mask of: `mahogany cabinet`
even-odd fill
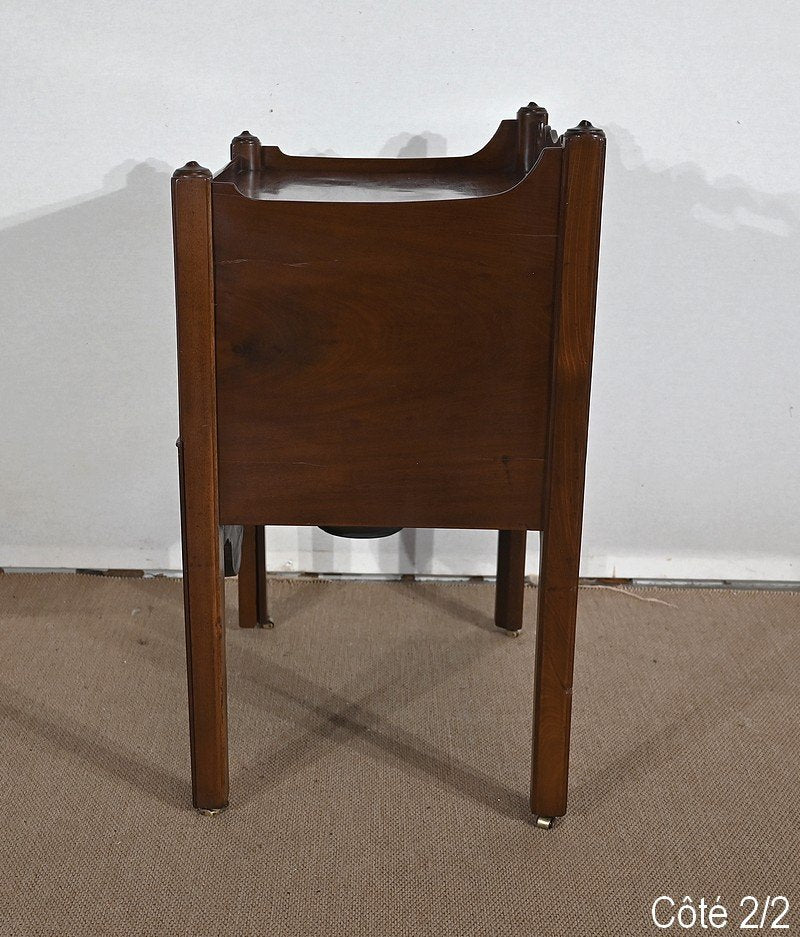
[[[542,532],[535,673],[531,808],[543,827],[566,809],[572,675],[605,143],[604,134],[585,120],[559,137],[550,127],[546,110],[532,103],[504,122],[481,151],[467,157],[364,159],[290,156],[244,132],[232,140],[230,162],[216,177],[193,161],[173,174],[173,202],[179,369],[181,498],[193,793],[196,808],[213,812],[228,803],[228,777],[222,557],[239,567],[240,625],[268,624],[263,525],[314,525],[351,528],[414,527],[498,529],[496,624],[512,634],[521,629],[526,531]]]

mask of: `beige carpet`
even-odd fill
[[[617,935],[658,933],[648,918],[650,905],[658,895],[722,897],[734,910],[743,895],[785,895],[800,903],[798,859],[800,596],[791,593],[637,590],[635,597],[600,588],[580,591],[570,813],[551,833],[529,825],[527,807],[534,589],[527,594],[527,631],[515,641],[491,627],[493,587],[482,584],[272,582],[275,631],[228,631],[232,807],[224,814],[207,819],[190,810],[181,582],[56,575],[0,575],[0,932],[3,936],[176,935],[322,935],[459,935]],[[229,609],[234,612],[235,583],[229,582]]]

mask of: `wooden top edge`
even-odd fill
[[[234,160],[214,177],[212,185],[217,193],[254,201],[277,201],[301,204],[369,204],[441,204],[451,202],[465,202],[508,197],[529,184],[535,186],[540,173],[547,173],[552,160],[560,160],[564,145],[554,143],[543,148],[529,172],[514,170],[493,171],[480,164],[453,166],[436,166],[433,160],[418,159],[414,170],[409,169],[402,160],[368,160],[329,158],[319,158],[323,166],[313,164],[314,156],[304,163],[302,158],[283,164],[268,164],[255,171],[242,167]],[[420,187],[419,196],[391,197],[374,197],[367,193],[371,189],[391,191],[400,175],[404,177],[402,189],[413,191],[415,184]],[[335,187],[348,186],[353,188],[352,197],[327,196],[324,189],[328,186]],[[297,184],[310,188],[306,196],[298,197],[291,188]],[[429,190],[441,188],[462,194],[430,194]],[[263,186],[265,190],[274,190],[275,194],[268,196],[258,194]],[[310,189],[319,185],[319,197],[312,196]],[[283,186],[287,186],[286,195],[279,193]]]
[[[351,156],[306,156],[288,153],[276,145],[265,145],[261,148],[275,159],[282,161],[307,161],[316,160],[368,163],[378,165],[384,163],[387,167],[401,162],[412,165],[461,164],[472,162],[477,163],[491,155],[504,136],[508,135],[509,141],[516,128],[516,118],[502,120],[488,141],[477,150],[470,153],[446,156],[418,157],[373,157]]]
[[[243,172],[275,172],[283,169],[307,172],[331,170],[337,172],[430,172],[451,170],[480,173],[484,169],[491,171],[498,170],[516,134],[520,118],[535,116],[547,122],[547,110],[533,101],[519,109],[516,118],[502,120],[494,134],[484,146],[470,154],[451,156],[421,157],[338,157],[304,156],[286,153],[274,145],[262,146],[259,138],[246,129],[232,139],[232,149],[238,143],[260,148],[262,160],[261,169],[246,169],[235,158],[213,175],[214,182],[236,184],[236,178]],[[550,126],[545,127],[545,135],[537,163],[546,149],[563,148],[567,140],[586,135],[601,140],[605,139],[604,131],[587,120],[581,120],[576,126],[568,129],[561,136]],[[189,177],[212,178],[209,170],[192,161],[173,173],[174,178]],[[523,178],[504,190],[492,195],[503,195],[524,182]],[[528,170],[528,174],[534,171],[535,165]]]

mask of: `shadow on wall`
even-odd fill
[[[5,400],[3,454],[0,477],[4,506],[0,527],[0,566],[180,568],[179,520],[175,439],[177,435],[176,365],[169,167],[156,161],[128,162],[107,173],[100,193],[41,210],[21,221],[7,219],[0,230],[0,255],[3,259],[3,365],[0,369],[0,392]],[[425,154],[429,139],[432,150],[444,150],[445,140],[432,134],[401,134],[383,148]],[[332,538],[316,530],[313,548],[330,557]],[[417,531],[403,533],[404,552],[415,557]],[[380,545],[382,565],[386,549],[396,557],[398,547]],[[388,571],[397,570],[396,558],[385,556]],[[338,541],[340,553],[348,544]]]
[[[763,576],[768,568],[787,578],[792,555],[797,560],[797,536],[787,518],[800,512],[800,501],[794,480],[800,452],[800,413],[796,361],[800,338],[800,281],[797,276],[800,241],[798,194],[765,195],[732,178],[710,184],[701,168],[688,164],[666,169],[646,163],[629,132],[613,126],[607,130],[609,142],[604,211],[583,556],[599,558],[592,574],[613,573],[616,558],[623,560],[617,575],[650,575],[631,568],[629,557],[654,556],[668,577],[670,558],[740,556],[742,578]]]
[[[446,155],[446,139],[440,135],[428,131],[414,135],[403,133],[389,139],[381,149],[378,155],[383,158],[393,158],[397,157],[410,158],[441,157]]]
[[[2,399],[6,402],[2,468],[3,510],[0,565],[166,567],[179,524],[174,440],[177,435],[175,337],[171,244],[170,173],[166,165],[129,163],[110,172],[100,194],[0,230],[4,275]]]
[[[421,157],[435,157],[446,156],[447,141],[443,136],[426,131],[416,134],[402,133],[391,138],[383,145],[378,153],[378,158]],[[317,156],[336,157],[340,155],[331,149],[323,150],[311,149],[300,154],[306,156]]]
[[[644,162],[628,132],[610,127],[585,528],[585,575],[610,573],[618,557],[719,556],[729,552],[786,556],[796,552],[796,538],[787,519],[800,510],[793,479],[800,454],[800,414],[794,361],[800,342],[797,196],[764,196],[737,179],[710,184],[698,166],[654,167]],[[152,162],[114,169],[99,194],[2,228],[4,363],[0,371],[5,429],[0,479],[4,497],[0,565],[167,567],[180,564],[175,439],[177,432],[174,312],[168,166]],[[407,531],[373,547],[385,573],[431,570],[433,531]],[[342,569],[357,561],[357,548],[319,532],[308,532],[318,570]],[[428,132],[395,136],[382,147],[381,156],[437,156],[447,151],[444,138]],[[491,574],[495,550],[482,548],[493,538],[477,540],[474,556],[462,551],[456,573]],[[629,567],[616,570],[619,575],[643,574]]]

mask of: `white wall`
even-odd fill
[[[232,136],[245,128],[290,152],[331,151],[341,155],[395,155],[410,140],[414,152],[459,154],[475,150],[530,97],[547,106],[558,130],[587,117],[608,132],[609,145],[583,564],[584,575],[798,579],[800,397],[798,393],[800,144],[796,107],[800,22],[797,4],[709,0],[688,4],[625,2],[394,3],[347,0],[326,3],[273,0],[268,4],[63,2],[6,2],[1,50],[2,206],[0,533],[0,566],[179,567],[180,559],[174,440],[177,434],[169,181],[171,169],[191,158],[219,169]],[[409,531],[391,541],[355,545],[309,530],[272,532],[271,567],[489,574],[494,541],[488,533]]]

